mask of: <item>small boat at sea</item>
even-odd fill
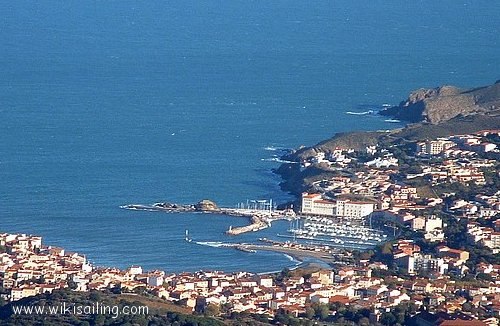
[[[185,241],[190,242],[192,242],[192,240],[189,236],[189,232],[186,228],[185,233]]]

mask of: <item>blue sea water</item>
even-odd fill
[[[285,256],[272,253],[249,254],[230,249],[212,248],[182,241],[186,228],[197,241],[253,241],[259,237],[271,237],[287,228],[287,222],[277,223],[273,228],[231,239],[222,233],[230,226],[243,225],[247,220],[223,216],[189,214],[181,215],[119,210],[121,204],[166,201],[191,203],[207,197],[226,207],[251,198],[271,198],[282,202],[291,198],[278,188],[279,179],[269,171],[279,164],[270,160],[279,153],[268,148],[290,148],[313,144],[340,131],[388,129],[400,126],[375,115],[350,115],[345,112],[362,112],[385,103],[396,104],[415,88],[451,84],[466,87],[492,83],[499,78],[500,4],[486,0],[348,1],[248,0],[214,1],[19,1],[2,1],[0,10],[0,231],[42,234],[46,243],[81,252],[98,265],[124,267],[134,264],[176,272],[206,269],[269,271],[296,264]]]

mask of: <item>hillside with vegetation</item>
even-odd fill
[[[7,304],[0,307],[0,325],[79,325],[83,326],[98,325],[185,325],[213,326],[226,325],[221,321],[205,315],[196,316],[192,315],[190,310],[158,299],[137,294],[133,295],[98,291],[84,292],[74,292],[69,289],[57,290],[50,294],[42,294],[32,297],[27,297],[16,302]],[[123,314],[116,315],[112,313],[106,314],[85,314],[75,315],[65,314],[45,315],[29,314],[14,314],[11,306],[42,306],[46,307],[53,306],[61,306],[63,305],[94,306],[98,304],[102,306],[117,307],[121,310],[124,306],[133,307],[148,306],[148,314],[127,315]]]

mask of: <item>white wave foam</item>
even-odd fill
[[[292,262],[297,263],[295,264],[299,264],[302,262],[298,260],[291,256],[287,254],[284,254],[284,256]]]
[[[207,246],[211,247],[218,248],[226,246],[228,246],[222,242],[214,242],[206,241],[208,242],[202,241],[195,241],[194,243],[198,244],[199,245]]]
[[[289,149],[284,147],[276,146],[271,146],[273,145],[265,147],[264,146],[264,150],[269,151],[288,151]]]
[[[400,123],[401,121],[402,120],[392,119],[388,119],[384,120],[385,122],[396,123]]]
[[[293,164],[298,162],[289,161],[287,160],[283,160],[277,157],[272,157],[274,158],[262,158],[261,161],[277,162],[280,163],[289,163]]]
[[[357,112],[349,111],[345,112],[346,114],[353,115],[364,115],[373,114],[374,112],[373,110],[369,110],[367,111],[361,112]]]

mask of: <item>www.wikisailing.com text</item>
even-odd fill
[[[105,305],[98,302],[92,305],[79,305],[63,302],[62,304],[53,306],[49,305],[36,305],[32,306],[24,305],[13,305],[12,310],[15,315],[109,315],[115,319],[122,315],[145,315],[149,314],[149,306],[127,306]]]

